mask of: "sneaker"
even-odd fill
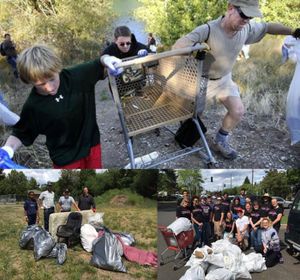
[[[283,257],[280,257],[279,262],[281,264],[285,263],[284,262]]]
[[[216,142],[215,139],[210,138],[208,142],[209,142],[211,147],[215,152],[219,152],[224,158],[233,160],[233,159],[237,158],[237,151],[232,148],[227,141],[221,142]]]

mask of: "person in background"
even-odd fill
[[[234,237],[235,227],[235,221],[233,219],[231,211],[227,212],[224,221],[224,231],[223,238],[225,239],[229,239],[229,240],[233,238]]]
[[[211,141],[211,146],[214,151],[218,152],[225,158],[233,160],[238,156],[237,151],[229,144],[229,135],[239,123],[242,119],[245,110],[241,99],[238,87],[232,80],[232,71],[238,56],[244,45],[255,44],[264,38],[266,34],[277,35],[292,35],[298,39],[300,36],[300,28],[293,29],[278,23],[272,23],[249,21],[255,17],[263,17],[262,13],[259,8],[259,0],[228,0],[228,6],[225,14],[214,20],[208,22],[197,27],[188,34],[182,37],[174,44],[173,49],[189,47],[198,43],[207,42],[210,48],[210,50],[205,58],[203,66],[203,75],[206,79],[201,81],[202,84],[206,84],[206,94],[203,99],[212,99],[216,98],[225,106],[227,112],[223,119],[221,126],[216,135]],[[197,112],[201,115],[203,108]],[[200,103],[205,104],[205,100]]]
[[[189,219],[191,222],[191,210],[189,204],[190,203],[189,200],[185,199],[184,198],[181,202],[180,206],[177,207],[176,212],[176,219],[182,217]]]
[[[244,211],[241,207],[240,209],[237,209],[238,217],[238,218],[235,223],[236,223],[236,231],[237,231],[236,235],[237,245],[242,249],[240,250],[244,251],[248,248],[249,242],[248,244],[249,232],[248,233],[249,218],[246,216],[244,216]]]
[[[151,51],[155,53],[157,49],[156,45],[156,41],[152,33],[149,33],[148,36],[148,41],[147,46]]]
[[[73,205],[77,211],[81,211],[80,210],[75,201],[73,197],[71,196],[70,195],[70,191],[67,189],[65,189],[64,193],[63,191],[63,196],[60,197],[58,203],[60,210],[60,212],[70,212]]]
[[[30,146],[40,134],[45,135],[47,148],[54,168],[61,169],[96,169],[102,167],[101,156],[100,133],[97,122],[95,100],[95,85],[99,80],[104,79],[104,68],[99,59],[100,58],[68,68],[62,70],[62,61],[52,48],[44,45],[36,45],[22,51],[18,58],[18,67],[21,80],[32,87],[31,91],[22,109],[20,119],[14,127],[12,133],[8,138],[4,146],[0,149],[3,154],[12,158],[15,152],[21,145]]]
[[[247,202],[246,202],[245,206],[244,215],[248,217],[249,218],[250,218],[252,210],[252,206],[251,203]]]
[[[262,198],[262,200],[263,200],[260,208],[261,210],[261,217],[268,217],[268,214],[270,210],[272,207],[271,202],[271,198],[269,194],[267,193],[265,193]]]
[[[211,242],[212,234],[211,226],[212,216],[212,212],[211,207],[207,204],[206,197],[201,197],[201,201],[200,206],[202,209],[203,222],[202,233],[202,240],[204,244],[210,246]]]
[[[17,54],[16,47],[15,43],[11,40],[11,35],[8,33],[7,32],[4,36],[4,40],[1,44],[1,54],[5,56],[6,56],[7,62],[13,69],[13,73],[16,79],[18,79],[19,76],[17,68]]]
[[[223,195],[222,204],[225,217],[228,211],[229,213],[230,209],[230,204],[231,202],[228,196],[228,193],[226,192],[225,191]]]
[[[54,198],[55,194],[52,190],[52,184],[53,183],[49,182],[47,184],[47,190],[42,192],[40,195],[38,200],[40,208],[43,209],[44,213],[44,227],[46,231],[49,231],[49,216],[53,213],[55,212],[54,205]]]
[[[122,59],[130,57],[137,56],[142,57],[148,55],[149,52],[151,52],[149,48],[145,45],[137,41],[134,34],[131,33],[130,29],[126,26],[118,26],[114,32],[114,42],[107,47],[101,54],[101,60],[102,64],[108,68],[110,73],[115,76],[121,74],[123,70],[120,68],[116,68],[115,65],[116,63],[120,63]],[[115,57],[119,59],[117,62],[115,59]]]
[[[202,236],[203,218],[203,214],[202,216],[203,209],[200,207],[199,202],[199,198],[198,196],[194,196],[192,199],[191,215],[191,219],[194,227],[195,232],[195,236],[193,248],[198,241],[198,247],[201,247],[202,242],[201,238]]]
[[[214,224],[214,231],[215,239],[218,240],[222,238],[223,234],[223,227],[224,215],[224,211],[222,205],[222,199],[221,197],[217,197],[217,201],[213,208],[212,213],[213,213],[212,220]]]
[[[30,225],[38,224],[39,222],[39,216],[38,205],[33,191],[29,191],[28,194],[28,198],[25,200],[24,205],[24,214],[26,222]]]
[[[95,211],[96,213],[96,205],[93,197],[89,192],[89,191],[87,187],[84,187],[82,193],[79,197],[78,204],[79,209],[82,210],[88,210],[92,209],[94,213]]]
[[[262,220],[261,224],[262,232],[261,231],[262,236],[263,250],[263,255],[266,261],[266,265],[267,267],[271,267],[279,263],[283,263],[283,259],[280,250],[280,241],[277,233],[276,230],[272,227],[272,223],[268,217],[264,217]]]
[[[246,191],[243,187],[240,191],[240,195],[239,196],[240,200],[240,204],[244,210],[245,207],[246,199]]]
[[[183,190],[182,193],[182,197],[179,197],[177,200],[177,206],[181,206],[180,205],[183,199],[190,200],[190,196],[188,191],[187,190]]]
[[[251,241],[251,247],[253,247],[256,252],[260,253],[261,251],[262,246],[261,233],[261,229],[260,227],[262,219],[261,214],[260,206],[258,202],[259,201],[254,201],[253,204],[253,210],[250,214],[250,218],[249,220],[251,227],[250,235]]]
[[[233,215],[233,219],[236,220],[238,218],[238,214],[237,210],[238,210],[243,207],[241,206],[240,202],[240,198],[238,197],[234,197],[231,207],[231,211]]]
[[[273,228],[277,231],[277,234],[279,234],[279,232],[281,224],[281,220],[283,216],[283,208],[279,206],[276,198],[272,198],[271,202],[272,206],[268,213],[268,216],[272,223]]]

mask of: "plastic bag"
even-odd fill
[[[23,249],[28,249],[32,250],[34,247],[33,237],[35,233],[41,229],[41,227],[37,225],[29,225],[31,226],[27,226],[21,233],[19,242],[19,246]]]
[[[175,235],[177,235],[182,232],[190,230],[192,227],[192,225],[189,219],[182,217],[181,217],[177,219],[167,227],[167,228],[172,230]]]
[[[16,124],[19,121],[20,117],[16,114],[13,112],[9,110],[8,105],[5,101],[3,97],[3,94],[0,90],[0,123],[11,126]]]
[[[205,280],[228,280],[235,279],[233,274],[230,270],[223,268],[218,268],[216,269],[211,271],[206,275]]]
[[[35,260],[38,260],[43,257],[47,257],[50,253],[54,247],[56,243],[54,239],[45,229],[41,228],[40,229],[40,230],[35,233],[33,238],[34,242],[34,256]]]
[[[96,213],[96,214],[90,217],[89,216],[88,223],[96,228],[98,227],[102,227],[103,223],[103,217],[104,213]]]
[[[106,228],[104,228],[104,234],[100,237],[94,241],[93,248],[93,255],[90,262],[93,265],[100,268],[113,271],[126,272],[126,268],[122,262],[121,256],[118,249],[118,241],[116,237]]]
[[[291,145],[294,145],[300,142],[300,41],[294,38],[286,37],[285,45],[293,52],[297,59],[296,67],[292,81],[290,85],[287,98],[286,111],[286,120],[291,136]]]
[[[61,265],[65,262],[67,255],[67,245],[64,243],[57,243],[50,253],[47,257],[49,257],[56,258],[56,262]]]
[[[80,233],[81,243],[85,251],[86,250],[88,252],[92,252],[92,248],[93,242],[98,236],[98,234],[96,230],[92,225],[88,224],[84,224],[81,228],[81,229]]]
[[[185,272],[185,274],[179,279],[182,280],[205,280],[205,274],[203,268],[200,266],[194,266],[190,268]]]
[[[265,260],[261,254],[258,254],[253,252],[247,255],[244,255],[242,260],[244,264],[249,272],[261,272],[267,269],[265,262]]]

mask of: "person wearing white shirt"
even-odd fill
[[[53,213],[55,212],[54,206],[54,193],[52,190],[52,184],[53,183],[49,182],[47,184],[47,190],[41,193],[38,200],[40,208],[44,210],[44,226],[45,230],[49,231],[49,216]]]
[[[244,211],[241,207],[237,210],[238,218],[236,221],[236,228],[237,232],[236,234],[237,244],[242,250],[246,250],[249,244],[248,243],[249,231],[248,233],[249,218],[246,216],[244,216]]]

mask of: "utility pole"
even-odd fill
[[[254,169],[252,169],[252,177],[251,182],[253,187],[254,175]]]

